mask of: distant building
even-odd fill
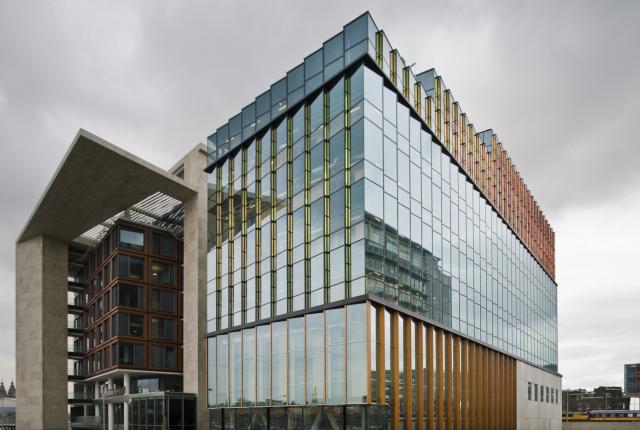
[[[13,381],[12,381],[8,390],[8,392],[6,389],[3,381],[0,381],[0,399],[7,398],[14,398],[15,400],[16,391],[15,386]]]
[[[633,364],[624,364],[624,392],[627,394],[640,394],[640,363]]]
[[[586,412],[594,410],[629,410],[629,398],[624,396],[623,392],[621,387],[610,387],[600,386],[592,391],[588,391],[584,389],[570,390],[563,390],[562,395],[562,412]]]
[[[16,408],[15,391],[15,387],[13,382],[11,382],[8,392],[6,390],[3,382],[0,382],[0,427],[6,424],[16,424]]]

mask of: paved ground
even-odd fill
[[[629,430],[633,430],[637,429],[640,430],[640,422],[562,422],[562,430],[616,430],[620,429]]]

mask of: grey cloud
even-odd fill
[[[640,34],[636,21],[640,13],[640,3],[631,1],[497,2],[343,2],[335,0],[319,2],[184,2],[172,1],[109,2],[0,2],[0,145],[5,163],[0,171],[0,199],[3,203],[0,230],[0,295],[9,297],[14,287],[12,268],[14,239],[79,127],[83,127],[165,168],[218,127],[360,13],[369,8],[377,24],[386,30],[392,43],[417,71],[435,66],[479,130],[492,127],[498,134],[552,223],[567,213],[607,202],[616,203],[640,182],[634,163],[640,158],[640,150],[632,139],[633,124],[639,113],[640,84],[637,78],[640,57],[634,55]],[[3,342],[13,345],[13,299],[0,302],[0,324]],[[14,363],[0,355],[0,377],[10,379]],[[559,273],[563,272],[563,261],[558,261]]]

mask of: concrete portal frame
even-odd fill
[[[22,231],[16,241],[16,339],[17,385],[22,388],[17,392],[17,425],[19,429],[67,429],[67,301],[68,245],[86,231],[159,191],[183,202],[185,210],[184,223],[185,238],[184,261],[184,303],[190,307],[183,324],[185,339],[189,344],[184,350],[184,375],[185,389],[198,395],[199,407],[206,393],[206,350],[204,340],[206,269],[206,183],[206,148],[200,143],[181,160],[184,179],[157,167],[81,129],[78,133]],[[206,409],[199,408],[199,425],[205,418]]]

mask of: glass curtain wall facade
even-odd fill
[[[514,428],[516,413],[515,396],[508,395],[515,390],[516,377],[515,358],[404,313],[373,302],[363,302],[331,307],[218,335],[208,339],[208,403],[212,428],[257,429],[427,428],[478,424],[492,428]]]
[[[627,394],[640,394],[640,362],[635,364],[624,364],[624,392]]]
[[[210,225],[208,264],[209,399],[212,425],[234,428],[370,428],[431,423],[442,425],[447,419],[491,423],[508,429],[515,413],[515,358],[557,372],[557,325],[556,284],[545,269],[477,181],[432,128],[431,103],[420,83],[398,62],[402,61],[366,13],[337,35],[209,138],[210,173],[209,180]]]

